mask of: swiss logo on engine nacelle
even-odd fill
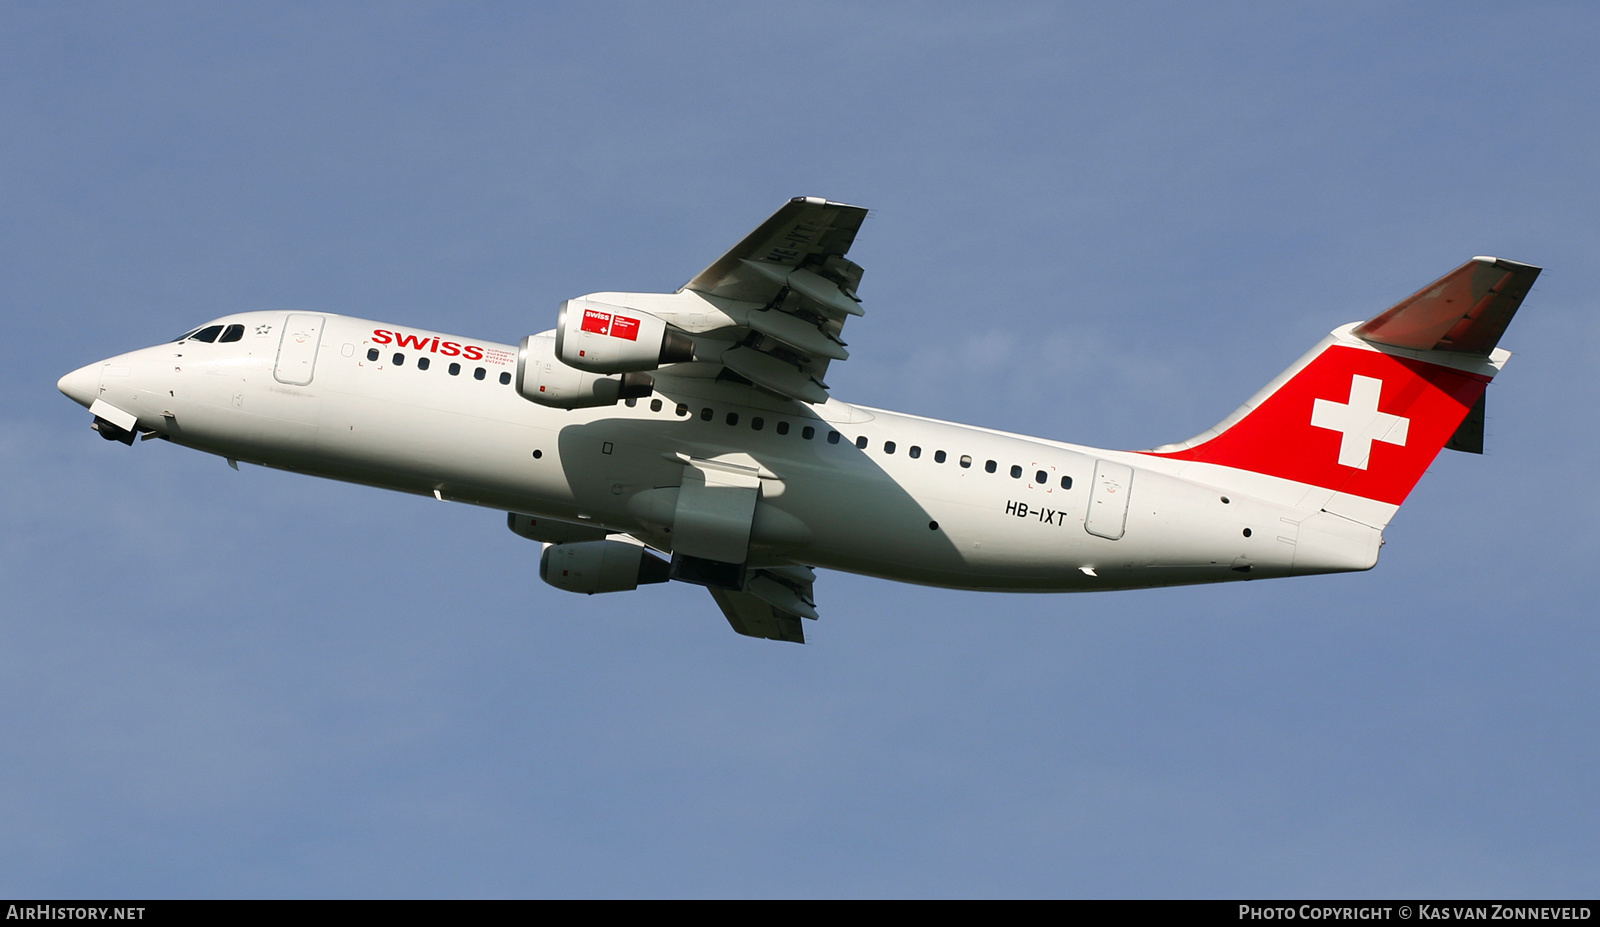
[[[598,311],[591,309],[585,309],[581,327],[581,331],[609,336],[631,341],[637,341],[640,325],[639,320],[632,318]]]

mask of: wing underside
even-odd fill
[[[711,588],[711,594],[733,628],[737,633],[748,636],[803,644],[805,640],[800,617],[782,611],[750,593]]]
[[[710,586],[710,592],[735,631],[747,636],[799,643],[805,642],[801,620],[818,618],[813,591],[815,579],[815,571],[803,566],[778,566],[750,570],[741,591]]]
[[[744,383],[773,394],[810,403],[825,403],[828,398],[825,376],[830,363],[849,358],[841,333],[847,318],[865,314],[855,293],[864,271],[845,257],[868,212],[865,208],[810,197],[798,197],[788,203],[673,294],[595,293],[583,298],[601,307],[623,307],[653,314],[693,339],[693,360],[661,367],[661,376],[714,377]]]
[[[715,356],[726,370],[765,390],[810,403],[827,401],[825,376],[829,363],[849,357],[840,333],[847,318],[864,314],[856,295],[863,269],[845,257],[867,213],[867,209],[812,197],[796,197],[685,285],[683,290],[746,308],[735,314],[736,328],[719,334],[729,340]]]

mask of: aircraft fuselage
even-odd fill
[[[1298,525],[1313,514],[1262,476],[1258,496],[1175,475],[1185,468],[1150,454],[1094,449],[832,401],[814,406],[708,378],[663,375],[651,396],[598,408],[560,410],[529,402],[513,387],[518,347],[337,315],[260,312],[228,316],[212,324],[244,326],[242,338],[228,343],[177,342],[134,351],[68,374],[61,388],[87,406],[97,399],[137,417],[139,430],[233,460],[609,529],[672,550],[670,502],[687,460],[729,461],[760,472],[759,500],[750,535],[750,564],[799,563],[942,587],[1018,591],[1100,590],[1247,579],[1372,566],[1297,540]]]

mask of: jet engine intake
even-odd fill
[[[540,578],[550,585],[567,591],[588,594],[634,590],[638,585],[666,582],[669,578],[670,563],[651,554],[643,546],[618,540],[601,540],[548,545],[544,550],[539,567]]]
[[[570,409],[612,405],[623,399],[648,397],[654,390],[654,379],[649,373],[631,372],[609,377],[573,368],[556,357],[555,338],[550,332],[524,337],[518,356],[516,386],[519,393],[528,400],[550,407]]]
[[[560,306],[555,334],[555,356],[568,366],[595,373],[608,374],[654,370],[664,364],[693,360],[693,342],[685,333],[668,327],[665,321],[649,313],[580,298],[564,301]]]

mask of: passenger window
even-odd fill
[[[965,468],[970,468],[972,464],[972,458],[968,455],[963,455],[959,460],[960,467]]]
[[[192,336],[192,340],[210,343],[214,342],[223,329],[222,325],[214,325],[203,328]]]
[[[776,433],[780,435],[784,435],[788,434],[790,427],[789,422],[780,420],[775,427]]]
[[[1060,482],[1061,488],[1065,490],[1072,488],[1072,478],[1069,476],[1062,476]]]
[[[1042,470],[1036,471],[1034,482],[1040,486],[1047,484],[1048,480],[1048,474]]]
[[[918,446],[912,446],[908,452],[909,456],[914,459],[920,458],[921,452],[921,448]]]
[[[946,462],[947,456],[945,451],[941,450],[937,450],[934,456],[935,462],[941,464]]]
[[[242,339],[244,332],[244,326],[241,324],[231,324],[226,329],[218,340],[221,343],[237,342]]]
[[[730,426],[734,426],[738,424],[739,416],[737,412],[728,412],[725,418],[726,424]]]
[[[892,441],[886,441],[884,445],[884,450],[886,454],[891,454],[895,453],[896,444]]]
[[[367,360],[370,362],[376,362],[379,357],[379,352],[377,348],[371,348],[367,353]]]
[[[404,363],[404,354],[396,352],[392,357],[392,363],[396,366],[402,366]]]
[[[478,366],[474,371],[474,378],[477,380],[484,380],[486,375],[486,369]]]
[[[512,378],[510,372],[502,372],[499,377],[499,383],[502,385],[509,385]]]
[[[1010,469],[1010,476],[1015,479],[1021,478],[1022,474],[1022,468],[1018,465],[1012,465]]]
[[[430,359],[426,356],[421,356],[416,363],[419,370],[427,370],[430,365]]]
[[[801,435],[804,440],[812,440],[815,434],[815,429],[811,426],[804,426],[802,430]]]
[[[859,436],[856,441],[856,446],[860,449],[865,449],[868,444],[868,438],[865,436]]]
[[[997,462],[991,459],[986,461],[985,466],[985,471],[989,473],[995,473],[997,469]]]
[[[676,404],[675,414],[680,417],[688,416],[689,409],[687,405],[682,403]]]
[[[759,431],[764,428],[764,419],[758,416],[752,418],[751,423],[752,430]]]
[[[714,415],[713,409],[709,407],[706,407],[702,409],[700,416],[702,420],[707,422],[711,421]]]
[[[650,408],[652,412],[660,412],[663,406],[663,405],[660,399],[652,399]]]
[[[461,372],[461,365],[458,363],[451,363],[448,368],[449,375],[456,376]]]
[[[629,398],[624,401],[625,406],[632,408],[637,406],[637,398]]]
[[[827,440],[828,444],[838,444],[841,437],[840,433],[834,431],[830,431]]]

